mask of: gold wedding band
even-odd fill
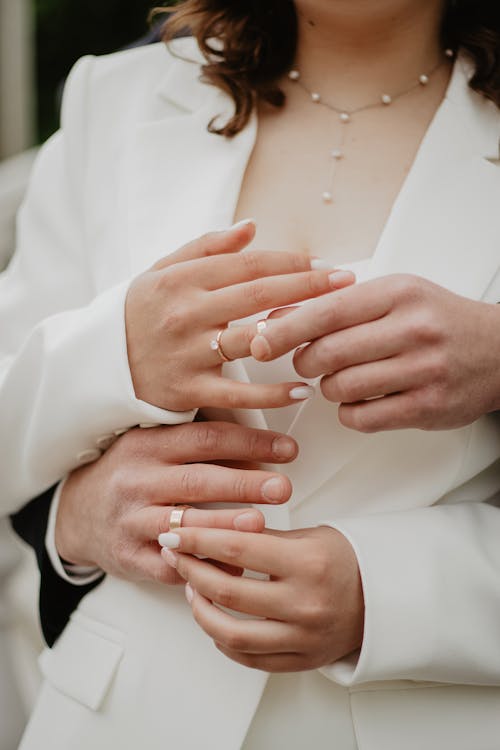
[[[234,361],[226,355],[222,347],[221,341],[222,335],[227,329],[225,328],[220,330],[219,331],[215,339],[212,340],[210,344],[210,348],[218,354],[222,362],[229,362]]]
[[[169,527],[169,531],[174,531],[182,527],[182,522],[183,516],[185,512],[189,506],[178,506],[173,509],[170,516]]]

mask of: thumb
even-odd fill
[[[252,219],[246,219],[236,224],[227,230],[208,233],[197,239],[185,245],[175,252],[161,259],[150,270],[161,270],[182,262],[200,259],[214,255],[236,253],[241,251],[254,239],[256,231],[256,222]]]

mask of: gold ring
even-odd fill
[[[228,329],[224,328],[224,329],[219,330],[215,339],[212,340],[210,344],[210,348],[218,354],[222,362],[229,362],[233,361],[231,358],[227,357],[223,350],[221,342],[222,334]]]
[[[173,509],[170,516],[169,527],[169,531],[173,531],[181,528],[183,516],[185,512],[189,506],[178,506]]]

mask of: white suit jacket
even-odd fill
[[[232,106],[224,94],[199,82],[199,55],[189,39],[178,44],[195,62],[178,59],[160,45],[98,59],[84,58],[74,70],[65,97],[62,129],[43,149],[20,220],[19,253],[0,287],[0,344],[4,355],[0,391],[1,474],[4,509],[12,509],[91,456],[100,436],[142,421],[174,422],[192,417],[158,411],[134,398],[126,357],[123,315],[124,298],[130,278],[195,236],[231,224],[245,170],[256,136],[256,118],[232,141],[207,133],[207,122]],[[358,554],[366,600],[366,628],[361,653],[322,670],[328,679],[346,688],[359,747],[363,750],[492,750],[500,748],[500,512],[494,505],[500,486],[500,429],[493,416],[456,431],[427,433],[412,430],[364,436],[340,427],[334,406],[319,397],[304,405],[290,430],[301,446],[300,458],[287,470],[295,486],[289,506],[269,511],[269,522],[281,527],[329,523],[344,531]],[[129,584],[109,578],[84,601],[55,648],[41,659],[46,683],[22,748],[56,748],[163,747],[165,723],[170,743],[197,749],[213,737],[221,750],[239,748],[260,699],[267,675],[234,665],[217,651],[193,622],[181,591]],[[397,272],[417,273],[470,298],[500,301],[500,118],[497,108],[467,88],[467,67],[459,60],[447,94],[423,142],[374,255],[362,272],[368,277]],[[265,426],[263,413],[239,414],[246,423]],[[232,364],[234,376],[245,378],[244,364]]]

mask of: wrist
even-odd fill
[[[87,537],[82,531],[81,523],[76,520],[73,510],[73,496],[78,480],[75,475],[70,475],[62,487],[57,510],[54,535],[54,541],[57,553],[63,562],[69,565],[74,565],[82,567],[97,567],[98,563],[92,559],[88,549],[83,549],[82,540]]]

